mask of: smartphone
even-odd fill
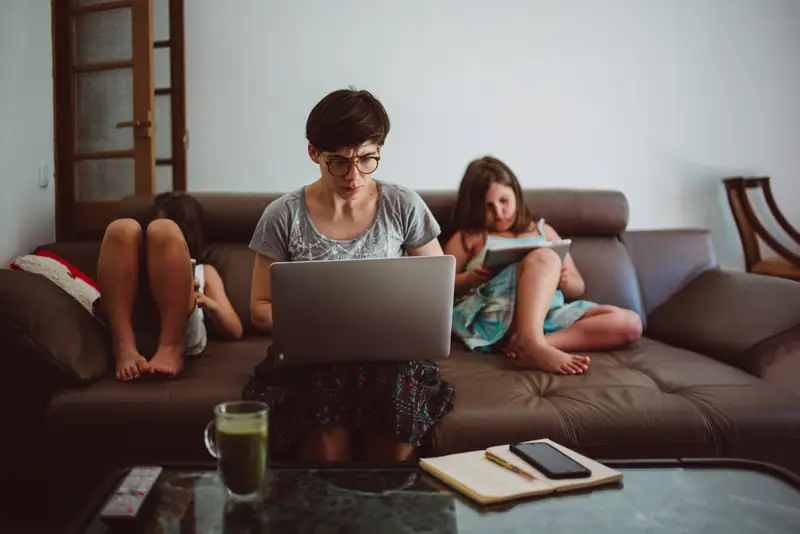
[[[547,443],[518,443],[510,445],[510,451],[515,454],[549,478],[554,480],[561,479],[586,478],[591,476],[590,470],[554,447]]]

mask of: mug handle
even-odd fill
[[[204,433],[204,441],[207,449],[211,456],[215,458],[215,459],[219,459],[219,452],[218,452],[214,437],[215,431],[215,424],[214,419],[207,424]]]

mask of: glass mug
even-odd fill
[[[218,404],[214,410],[214,419],[207,424],[204,435],[206,446],[209,452],[217,461],[219,474],[228,492],[229,499],[240,501],[255,501],[260,499],[267,466],[268,406],[264,402],[254,401],[236,401]]]

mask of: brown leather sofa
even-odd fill
[[[431,435],[422,454],[445,454],[519,440],[548,437],[596,458],[737,457],[768,461],[800,471],[800,283],[717,269],[707,231],[692,229],[626,232],[628,205],[623,195],[614,191],[527,190],[530,209],[574,241],[573,255],[588,284],[586,298],[635,310],[645,320],[645,337],[629,348],[595,354],[586,376],[560,376],[515,370],[502,357],[471,354],[455,341],[451,357],[442,364],[443,376],[456,385],[455,406]],[[201,436],[216,403],[239,398],[254,366],[263,359],[270,339],[255,334],[249,323],[248,302],[253,256],[247,245],[262,210],[275,195],[197,194],[204,207],[209,261],[218,268],[246,328],[246,338],[237,342],[212,341],[204,355],[191,362],[178,380],[125,383],[114,381],[107,341],[99,326],[72,298],[39,275],[0,270],[0,352],[4,362],[0,385],[4,409],[2,447],[2,503],[16,496],[29,503],[31,491],[49,495],[52,513],[71,509],[108,469],[118,466],[172,462],[210,461]],[[97,241],[46,245],[91,276],[96,276]],[[448,223],[455,192],[427,192],[422,194],[449,236]],[[121,216],[140,216],[148,199],[128,198],[122,205]]]

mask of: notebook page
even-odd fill
[[[510,451],[508,445],[489,447],[489,451],[518,467],[529,471],[552,487],[557,491],[590,487],[617,481],[622,479],[621,473],[548,439],[539,439],[530,442],[540,442],[549,444],[591,470],[591,477],[580,479],[551,480]]]
[[[541,479],[530,481],[515,473],[504,468],[485,458],[484,451],[471,451],[447,456],[422,459],[420,464],[425,464],[432,469],[433,474],[454,485],[466,493],[473,493],[488,501],[494,501],[505,500],[516,497],[528,496],[547,493],[551,493],[553,489]],[[526,465],[519,467],[529,472],[534,472]]]

